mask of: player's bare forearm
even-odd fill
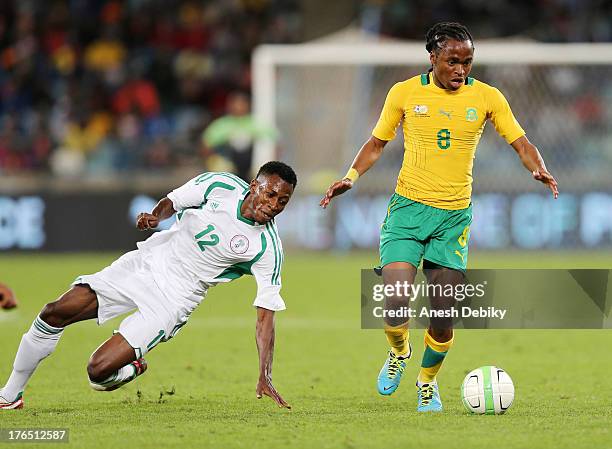
[[[364,143],[355,158],[350,169],[357,171],[356,176],[361,176],[369,170],[376,162],[380,157],[387,142],[371,136],[369,140]],[[332,198],[341,194],[352,188],[354,180],[346,177],[333,183],[327,190],[325,195],[320,202],[321,207],[326,208],[330,203]]]
[[[261,378],[271,379],[274,345],[275,336],[274,321],[274,312],[263,308],[257,308],[256,341],[259,355],[260,377]]]
[[[544,161],[536,146],[529,141],[526,136],[522,136],[511,144],[521,160],[521,161],[525,168],[531,172],[534,179],[547,185],[553,194],[554,198],[558,198],[558,185],[554,177],[548,171]]]
[[[357,154],[351,166],[353,168],[362,176],[366,172],[377,162],[380,157],[387,142],[379,139],[373,136],[372,136],[363,145]]]
[[[162,221],[172,216],[175,212],[174,207],[172,201],[167,197],[163,197],[157,204],[152,211],[151,214],[157,217],[161,221]]]
[[[136,225],[139,230],[144,230],[156,228],[160,222],[172,216],[175,212],[172,201],[168,198],[164,196],[157,204],[150,213],[143,212],[138,215]]]
[[[532,172],[538,170],[547,170],[544,161],[536,147],[528,140],[526,136],[522,136],[511,144],[518,155],[526,169]]]
[[[288,404],[275,389],[272,383],[272,369],[274,346],[275,337],[274,316],[274,311],[257,307],[256,340],[259,358],[260,373],[256,389],[256,394],[259,399],[265,395],[274,400],[279,407],[291,408]]]

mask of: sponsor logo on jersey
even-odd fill
[[[213,211],[214,211],[219,207],[219,203],[217,202],[212,201],[208,201],[207,204],[209,208]]]
[[[230,241],[230,247],[231,251],[237,254],[244,254],[248,250],[249,246],[249,241],[247,237],[243,235],[235,235]]]
[[[440,108],[439,110],[439,114],[446,116],[449,120],[451,119],[451,115],[452,111],[446,111]]]
[[[428,109],[427,105],[415,105],[413,109],[414,113],[418,116],[424,116],[428,113]]]
[[[477,109],[473,107],[470,107],[466,108],[466,120],[469,122],[473,122],[477,120],[478,120],[478,118]]]

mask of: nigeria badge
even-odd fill
[[[236,235],[231,239],[230,243],[230,247],[231,251],[237,254],[244,254],[248,250],[249,246],[249,241],[246,236],[242,235]]]

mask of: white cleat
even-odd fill
[[[11,402],[5,399],[4,397],[0,396],[0,410],[5,410],[22,409],[24,405],[24,401],[22,395],[22,393],[19,393],[17,397],[14,401]]]
[[[108,380],[102,384],[94,382],[90,380],[90,384],[91,388],[97,391],[113,391],[130,382],[136,378],[144,373],[147,369],[148,365],[144,358],[139,358],[131,363],[132,366],[134,366],[134,375],[130,378],[123,381],[117,382],[112,379]]]

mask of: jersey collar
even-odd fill
[[[424,80],[428,80],[425,87],[429,86],[432,90],[443,94],[450,95],[455,95],[460,93],[465,90],[466,86],[470,79],[469,77],[466,78],[466,82],[457,90],[453,91],[446,89],[441,88],[436,85],[433,78],[433,72],[428,72],[425,74],[421,75],[422,85]]]
[[[238,202],[236,214],[237,215],[237,219],[251,226],[262,226],[264,225],[254,221],[243,216],[241,212],[241,207],[245,199],[248,195],[249,194],[249,190],[247,188],[244,195]]]

